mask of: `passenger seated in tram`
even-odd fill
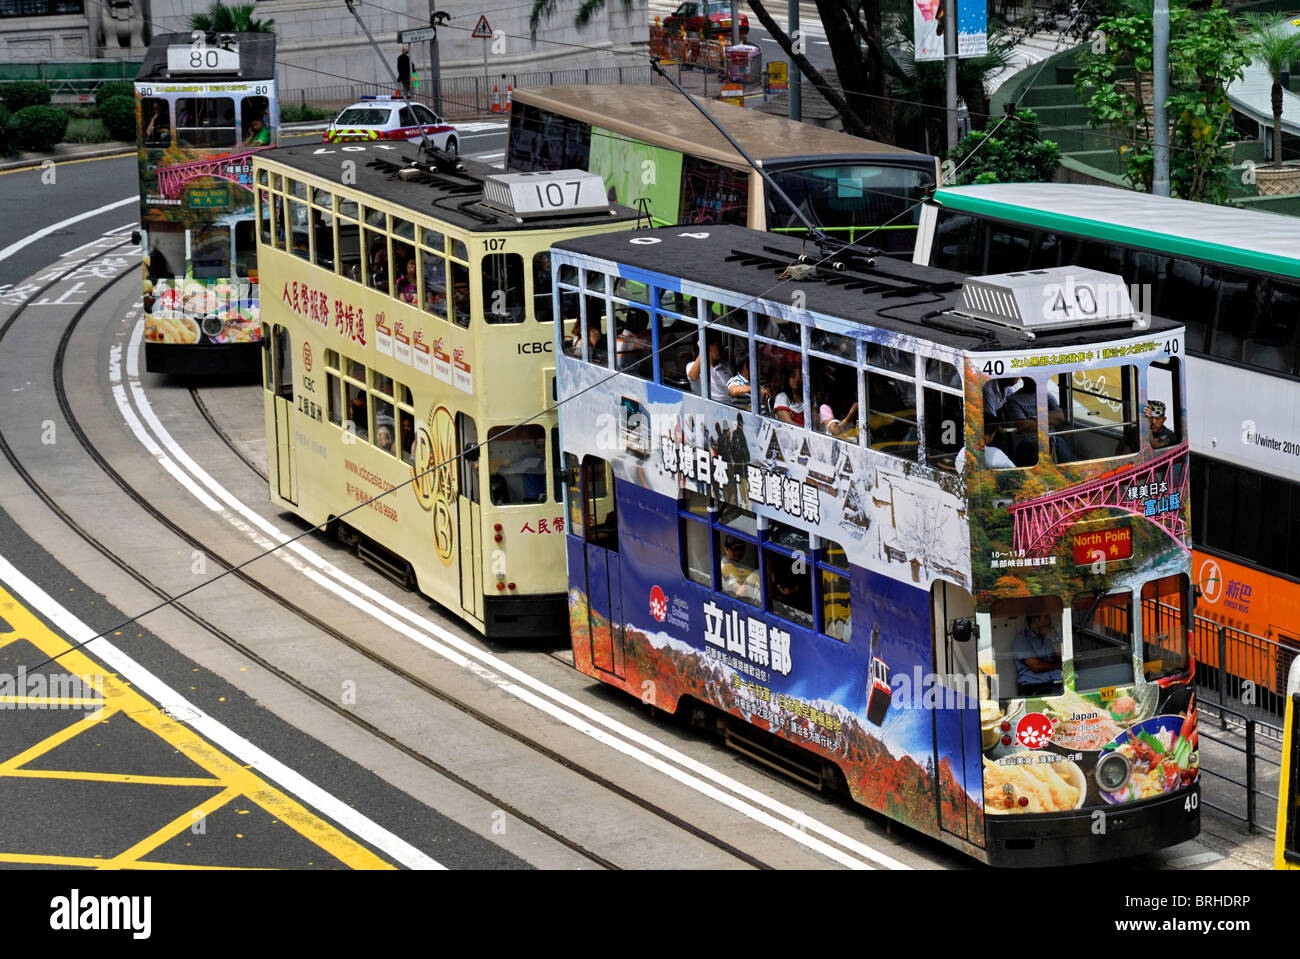
[[[750,364],[747,357],[741,360],[739,370],[727,381],[727,391],[732,405],[748,410],[751,406]]]
[[[418,280],[416,272],[416,262],[413,256],[405,264],[401,274],[397,280],[396,291],[397,296],[408,304],[414,305],[418,304]]]
[[[349,412],[349,422],[352,427],[351,431],[362,441],[368,440],[369,433],[368,426],[368,409],[366,393],[362,390],[349,387],[351,394]]]
[[[372,288],[383,291],[387,290],[388,284],[388,268],[387,251],[382,242],[373,248],[371,256],[370,281]]]
[[[812,624],[810,578],[806,573],[802,574],[795,572],[795,564],[799,561],[783,558],[778,558],[769,552],[767,558],[771,561],[768,563],[770,596],[773,610],[789,619],[808,625]]]
[[[384,451],[396,456],[396,451],[393,432],[393,426],[390,422],[376,423],[376,436],[375,445]]]
[[[802,388],[803,384],[801,365],[794,365],[787,372],[782,385],[783,389],[772,400],[773,413],[777,419],[801,427],[805,425],[805,413]]]
[[[709,387],[709,396],[719,398],[730,396],[728,384],[733,374],[722,355],[721,345],[716,339],[710,338],[706,345],[709,367],[708,381]],[[687,378],[696,385],[696,390],[700,395],[704,395],[704,383],[701,377],[701,358],[697,354],[686,369]]]
[[[724,557],[720,562],[721,586],[724,593],[735,598],[757,605],[760,600],[760,586],[756,562],[750,560],[747,554],[754,553],[754,546],[735,536],[729,535],[724,538]]]

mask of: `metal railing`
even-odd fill
[[[1204,722],[1198,723],[1198,735],[1202,739],[1243,756],[1245,765],[1244,780],[1207,767],[1205,761],[1206,751],[1203,743],[1198,751],[1202,758],[1199,773],[1243,789],[1245,799],[1245,815],[1207,799],[1203,783],[1201,800],[1203,804],[1245,824],[1250,834],[1262,831],[1272,835],[1275,831],[1276,805],[1280,793],[1260,787],[1260,762],[1281,771],[1280,750],[1275,758],[1259,749],[1261,732],[1266,739],[1281,742],[1282,726],[1260,720],[1218,703],[1216,707],[1225,731],[1230,725],[1235,731],[1239,726],[1244,735],[1244,744],[1238,739],[1227,735],[1217,736],[1209,733]],[[1259,799],[1271,800],[1275,807],[1260,816]]]
[[[1208,692],[1215,697],[1207,701],[1276,726],[1284,715],[1286,678],[1291,665],[1300,650],[1277,640],[1258,636],[1196,615],[1193,622],[1192,652],[1197,661],[1196,685],[1204,702]],[[1221,728],[1227,720],[1221,716]]]

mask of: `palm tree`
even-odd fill
[[[530,35],[535,39],[537,31],[543,19],[550,19],[557,10],[558,0],[533,0],[530,16]],[[580,0],[574,19],[574,27],[580,29],[584,27],[605,7],[605,0]],[[631,13],[634,7],[634,0],[621,0],[625,12]]]
[[[265,20],[257,20],[253,18],[255,4],[251,3],[229,6],[224,4],[219,0],[214,0],[209,12],[195,14],[189,18],[188,25],[191,30],[223,32],[273,32],[275,22],[273,18]]]
[[[1292,60],[1300,56],[1300,32],[1287,30],[1287,17],[1271,19],[1255,13],[1246,13],[1244,18],[1251,29],[1248,50],[1253,59],[1264,67],[1272,78],[1271,101],[1273,116],[1273,166],[1282,166],[1282,131],[1283,89],[1280,75],[1289,69]]]

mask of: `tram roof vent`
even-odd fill
[[[966,278],[962,286],[960,304],[954,309],[958,314],[1023,331],[1031,337],[1038,332],[1057,332],[1072,328],[1121,323],[1145,326],[1145,319],[1132,303],[1128,286],[1120,276],[1087,268],[1066,266],[1047,269]]]
[[[492,175],[484,178],[482,204],[514,217],[518,221],[546,217],[614,211],[608,199],[603,179],[599,174],[578,170],[562,170]]]

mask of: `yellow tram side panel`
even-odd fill
[[[365,194],[352,194],[294,169],[281,172],[439,231],[466,244],[471,284],[471,324],[468,330],[273,247],[259,246],[263,288],[263,320],[271,330],[279,324],[289,331],[294,391],[290,430],[276,422],[274,394],[265,391],[270,496],[275,503],[318,525],[357,506],[345,519],[350,526],[412,564],[420,590],[483,629],[482,607],[463,603],[463,584],[489,594],[523,596],[565,592],[561,503],[555,498],[549,458],[555,414],[536,415],[551,404],[553,371],[552,326],[532,317],[532,270],[527,270],[527,316],[522,324],[485,324],[479,274],[484,253],[520,253],[526,264],[559,239],[628,228],[626,223],[597,224],[562,230],[474,234]],[[546,496],[544,503],[493,507],[489,491],[489,454],[485,447],[477,465],[480,495],[477,511],[463,498],[453,457],[463,443],[437,451],[450,468],[441,489],[449,482],[455,494],[442,503],[423,503],[413,487],[413,467],[363,441],[345,441],[346,431],[330,422],[325,357],[328,349],[411,388],[416,423],[424,422],[434,434],[459,412],[473,418],[480,444],[494,426],[514,426],[527,420],[544,427],[547,445]],[[374,322],[381,313],[391,334],[402,334],[467,366],[473,389],[469,393],[378,351]],[[365,313],[365,345],[328,324],[306,319],[285,302],[284,287],[296,282],[327,296],[332,309],[336,296]],[[282,497],[276,430],[292,435],[292,491]],[[397,489],[369,507],[361,503],[391,485]],[[514,590],[495,590],[500,571]],[[464,521],[478,513],[477,529],[461,529]],[[467,561],[478,567],[476,581],[471,580]],[[311,370],[307,371],[304,345],[310,348]]]
[[[1288,837],[1300,829],[1296,819],[1300,816],[1300,779],[1294,766],[1296,755],[1296,737],[1300,732],[1300,703],[1296,703],[1300,695],[1300,659],[1292,667],[1284,708],[1285,715],[1275,840],[1275,869],[1300,871],[1300,862],[1286,857]]]

